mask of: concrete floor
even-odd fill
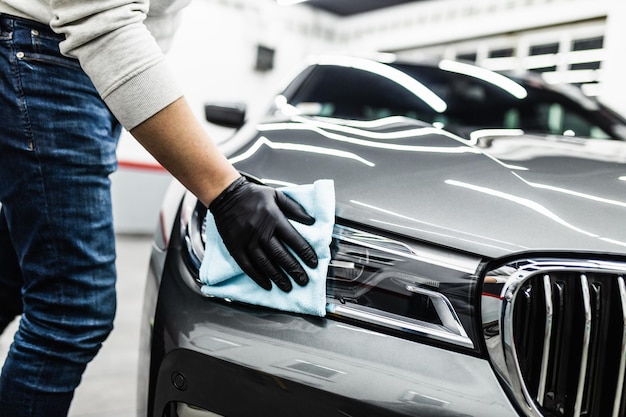
[[[150,252],[151,236],[138,235],[117,235],[118,307],[114,330],[104,344],[99,354],[88,366],[81,384],[77,390],[68,417],[136,417],[136,387],[139,333],[143,293]],[[17,319],[0,338],[0,363],[3,363],[17,324]]]

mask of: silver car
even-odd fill
[[[429,64],[325,56],[304,69],[275,99],[275,105],[264,120],[246,121],[243,106],[208,105],[207,120],[240,128],[229,142],[228,155],[239,170],[270,185],[307,184],[324,177],[335,180],[336,219],[327,278],[328,314],[323,318],[294,314],[202,295],[198,270],[204,260],[204,220],[206,208],[176,183],[165,198],[154,242],[145,300],[140,406],[142,416],[494,416],[577,416],[596,417],[625,416],[624,375],[626,363],[626,227],[626,148],[623,118],[575,90],[549,86],[534,76],[504,76],[462,63],[447,61]]]

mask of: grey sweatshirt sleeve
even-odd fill
[[[144,24],[150,4],[149,0],[49,0],[53,17],[50,24],[54,31],[66,35],[66,40],[61,43],[61,53],[77,58],[110,109],[126,129],[130,130],[182,96],[182,91],[168,68],[164,55],[156,41]]]

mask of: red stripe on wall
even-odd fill
[[[161,165],[157,163],[128,161],[120,160],[118,164],[120,168],[140,170],[158,172],[168,172]]]

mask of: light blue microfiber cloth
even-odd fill
[[[268,291],[258,286],[252,279],[245,275],[227,250],[216,228],[213,217],[209,211],[205,219],[206,239],[205,253],[200,269],[200,279],[203,285],[201,289],[205,295],[267,307],[285,311],[324,317],[326,313],[326,280],[328,267],[330,260],[330,246],[335,217],[335,197],[333,180],[323,179],[310,184],[285,187],[278,190],[301,204],[308,214],[315,218],[315,224],[308,226],[291,220],[295,228],[310,244],[318,256],[318,266],[314,269],[309,268],[296,256],[309,277],[308,285],[303,286],[293,283],[293,288],[288,294],[274,286]]]

